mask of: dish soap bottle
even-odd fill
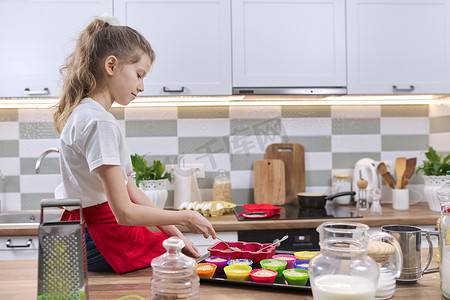
[[[224,169],[220,169],[219,171],[219,175],[215,177],[213,187],[213,201],[223,201],[232,202],[232,193],[231,180],[226,174]]]
[[[199,299],[199,279],[196,268],[197,265],[195,260],[183,254],[181,251],[184,246],[184,242],[180,239],[176,237],[170,237],[163,242],[163,245],[167,252],[160,256],[153,259],[151,263],[152,270],[151,293],[151,300],[174,299],[181,299],[190,300]]]

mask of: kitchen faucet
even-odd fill
[[[39,172],[40,166],[42,161],[46,155],[52,152],[60,153],[58,148],[50,148],[42,152],[37,161],[35,166],[36,174],[40,173]]]

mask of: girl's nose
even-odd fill
[[[138,90],[138,92],[143,92],[144,90],[144,86],[142,81],[141,83],[139,83],[137,88]]]

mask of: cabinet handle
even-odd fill
[[[184,92],[184,88],[186,87],[182,86],[178,89],[170,89],[164,86],[163,88],[163,92],[172,93],[180,93]]]
[[[410,85],[410,87],[405,89],[399,88],[395,85],[393,85],[393,91],[396,92],[413,92],[415,88],[413,85]]]
[[[28,88],[25,88],[24,93],[28,95],[49,95],[50,93],[49,89],[47,88],[42,89],[44,90],[38,91],[32,91]]]
[[[6,247],[9,248],[26,248],[30,247],[32,243],[32,239],[31,238],[29,239],[28,240],[26,244],[18,245],[12,245],[12,243],[11,239],[8,239],[6,242]]]

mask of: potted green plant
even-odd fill
[[[171,173],[165,171],[165,165],[158,160],[154,160],[152,165],[149,166],[143,155],[133,154],[135,155],[131,155],[131,159],[133,167],[133,171],[135,172],[134,179],[136,184],[150,199],[158,208],[163,209],[168,196],[167,185],[168,181],[172,181],[172,177]]]
[[[437,191],[441,185],[445,183],[446,179],[446,173],[450,168],[450,154],[444,157],[444,154],[439,154],[430,146],[428,150],[425,154],[427,158],[416,170],[416,173],[423,173],[424,185],[424,189],[425,197],[428,203],[430,210],[435,211],[440,211],[440,203],[437,197]]]

